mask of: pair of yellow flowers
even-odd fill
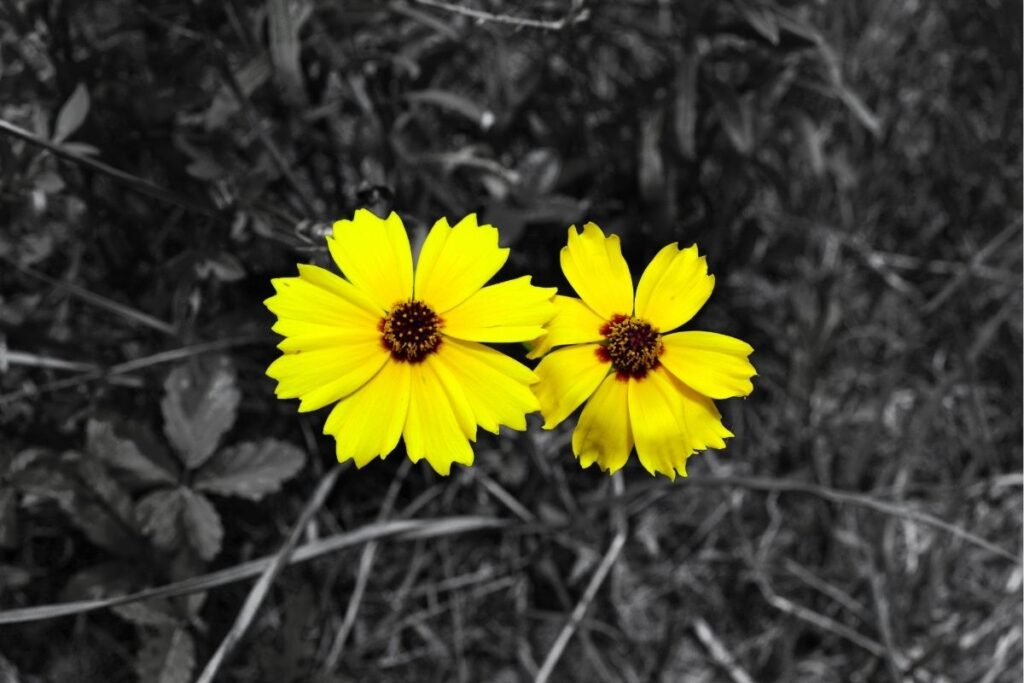
[[[568,244],[561,251],[561,269],[580,298],[556,295],[556,289],[534,287],[529,276],[485,286],[506,262],[510,250],[499,246],[498,230],[469,216],[452,226],[443,218],[432,227],[422,246],[415,269],[408,235],[397,213],[384,219],[360,209],[351,220],[338,221],[326,243],[344,278],[314,265],[298,265],[299,276],[272,280],[277,293],[264,303],[279,319],[272,329],[285,338],[278,346],[283,353],[267,370],[281,399],[300,398],[300,413],[334,404],[323,430],[335,437],[338,461],[353,460],[358,467],[390,453],[402,438],[411,461],[426,459],[436,472],[447,475],[453,462],[471,466],[477,426],[497,434],[501,425],[524,431],[527,413],[541,411],[546,429],[555,427],[586,401],[572,439],[573,451],[584,468],[596,462],[604,471],[619,471],[635,446],[641,464],[651,473],[685,476],[687,457],[706,448],[723,448],[730,434],[712,400],[750,394],[755,370],[747,358],[753,349],[741,340],[710,332],[691,331],[666,334],[687,322],[709,298],[715,283],[696,247],[665,246],[650,262],[635,288],[617,238],[592,223],[569,229]],[[483,343],[531,343],[530,359],[542,358],[535,371]]]

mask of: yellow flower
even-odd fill
[[[557,312],[548,326],[548,334],[537,342],[529,357],[544,357],[535,371],[541,380],[532,387],[539,400],[547,429],[555,427],[586,401],[572,439],[573,450],[584,469],[597,462],[600,468],[613,473],[624,466],[635,444],[640,463],[652,474],[686,475],[686,459],[694,452],[708,448],[725,448],[724,439],[731,436],[712,400],[751,394],[755,369],[746,358],[754,349],[743,341],[721,334],[697,331],[666,334],[690,320],[710,297],[715,278],[707,273],[706,257],[698,256],[696,245],[680,250],[675,242],[660,250],[643,273],[634,296],[633,283],[616,235],[605,236],[598,226],[588,222],[580,235],[575,226],[569,229],[568,244],[561,251],[561,266],[566,278],[581,298],[555,296]],[[568,347],[550,352],[556,345]]]
[[[337,402],[326,419],[323,433],[335,436],[338,461],[354,460],[358,468],[393,451],[401,436],[412,462],[425,458],[437,472],[447,475],[453,462],[472,465],[477,426],[497,434],[500,424],[522,431],[526,427],[525,414],[540,408],[528,386],[538,380],[529,368],[480,342],[520,342],[534,340],[544,334],[543,325],[555,312],[551,299],[556,290],[533,287],[528,276],[484,287],[505,263],[510,250],[499,247],[497,228],[478,224],[473,214],[451,227],[443,217],[430,229],[420,252],[415,274],[408,235],[397,213],[385,219],[360,209],[351,220],[338,221],[327,241],[331,255],[345,277],[313,265],[298,265],[299,276],[272,280],[277,293],[264,303],[279,319],[272,329],[286,338],[278,346],[285,353],[271,364],[266,373],[277,381],[278,398],[300,398],[299,412],[308,412]]]

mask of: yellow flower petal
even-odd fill
[[[471,466],[474,457],[472,449],[441,381],[430,363],[425,362],[411,365],[411,390],[408,416],[402,433],[409,458],[414,462],[425,458],[434,470],[443,475],[449,475],[452,462]]]
[[[674,480],[677,473],[686,475],[686,459],[693,452],[685,419],[682,393],[671,383],[673,379],[664,369],[659,367],[650,372],[642,379],[629,381],[629,416],[636,444],[637,453],[641,463],[651,474],[660,473]]]
[[[606,237],[600,228],[593,223],[586,223],[581,235],[573,225],[568,232],[568,245],[561,250],[560,257],[562,270],[569,282],[585,303],[606,321],[616,314],[629,315],[633,312],[633,286],[628,266],[622,255],[618,236],[613,234]]]
[[[318,409],[350,394],[368,381],[382,367],[389,356],[378,339],[374,339],[320,349],[286,354],[275,360],[266,370],[267,375],[279,381],[275,394],[281,399],[300,398],[299,412],[306,412]]]
[[[546,326],[547,334],[535,341],[527,358],[535,359],[541,357],[556,346],[598,341],[602,339],[600,329],[606,322],[578,298],[559,296],[554,296],[555,315]]]
[[[754,390],[750,379],[756,375],[756,370],[746,357],[754,350],[749,344],[733,337],[717,333],[700,331],[685,331],[662,337],[665,350],[659,361],[677,378],[698,392],[713,399],[723,399],[738,396],[747,396]]]
[[[662,333],[676,329],[694,316],[709,298],[714,286],[714,276],[708,275],[706,257],[699,256],[696,244],[680,251],[674,242],[660,250],[646,268],[638,285],[636,299],[636,316],[649,322]]]
[[[596,462],[602,470],[613,473],[621,469],[626,462],[633,447],[633,437],[629,419],[628,402],[628,381],[619,380],[614,374],[609,374],[603,381],[584,407],[572,437],[572,448],[582,467],[586,468]]]
[[[507,356],[481,344],[453,339],[445,339],[439,348],[437,354],[458,381],[471,407],[475,422],[488,431],[497,434],[501,424],[521,431],[526,429],[526,414],[540,409],[539,403],[528,386],[538,380],[530,369]]]
[[[567,417],[584,401],[592,395],[611,368],[610,364],[600,360],[597,355],[599,346],[595,344],[584,344],[557,350],[545,356],[535,370],[539,380],[532,388],[539,401],[542,414],[545,419],[544,429],[552,429]]]
[[[338,462],[353,459],[357,467],[361,468],[378,456],[384,458],[396,447],[406,420],[409,405],[411,368],[409,364],[389,360],[372,379],[359,389],[339,402],[330,412],[323,429],[324,434],[334,435]]]
[[[724,439],[734,437],[733,433],[725,427],[721,421],[721,415],[711,399],[695,391],[678,380],[674,376],[670,379],[682,396],[683,412],[686,422],[690,439],[690,444],[696,452],[710,448],[723,450],[726,446]]]
[[[452,228],[444,217],[436,222],[426,237],[419,256],[415,276],[415,298],[426,303],[442,316],[447,312],[470,297],[498,272],[508,258],[509,249],[498,247],[498,229],[488,225],[478,225],[475,214],[470,214]]]
[[[399,216],[392,212],[385,220],[364,209],[358,209],[352,220],[342,220],[334,223],[333,234],[327,240],[330,253],[345,276],[380,308],[386,310],[391,308],[395,302],[411,299],[413,290],[413,272],[411,250],[407,233]]]
[[[315,325],[331,326],[343,330],[373,332],[384,313],[371,303],[351,284],[323,269],[315,266],[299,266],[300,277],[273,278],[272,283],[277,293],[263,302],[282,321],[306,322]]]
[[[476,423],[473,409],[459,380],[444,358],[437,352],[426,357],[423,362],[435,376],[443,388],[446,396],[458,423],[464,435],[472,441],[476,441]]]
[[[545,334],[544,325],[556,311],[551,299],[557,290],[553,288],[541,288],[533,286],[529,275],[517,279],[483,287],[445,314],[443,331],[445,335],[465,340],[503,343],[529,341]]]

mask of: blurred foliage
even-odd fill
[[[247,560],[275,549],[331,455],[317,425],[275,398],[263,370],[275,353],[264,309],[270,277],[292,273],[296,261],[328,262],[321,241],[331,222],[361,206],[400,211],[416,241],[437,216],[479,212],[514,250],[508,268],[565,289],[556,258],[568,224],[587,219],[620,234],[635,273],[667,241],[697,242],[707,254],[719,288],[695,324],[751,340],[760,374],[752,398],[722,408],[736,437],[724,454],[695,461],[692,474],[758,474],[868,492],[925,510],[1019,551],[1021,447],[1021,8],[1019,3],[751,0],[480,3],[229,0],[223,3],[37,0],[0,3],[0,120],[29,134],[0,134],[0,609],[131,591]],[[757,681],[1019,680],[1021,571],[918,524],[799,497],[683,484],[648,506],[643,472],[627,469],[635,494],[630,545],[558,672],[573,680],[722,680],[693,619],[704,619]],[[407,515],[510,514],[503,491],[556,535],[509,534],[382,547],[341,670],[355,680],[519,680],[545,653],[608,541],[607,480],[573,462],[562,431],[480,441],[477,467],[444,481],[414,469],[395,505]],[[243,597],[241,589],[143,602],[67,620],[0,628],[0,680],[19,669],[30,680],[188,680],[224,634]],[[346,609],[358,569],[347,559],[288,574],[280,599],[250,636],[253,656],[231,664],[232,680],[313,681]],[[372,522],[397,469],[397,457],[344,479],[319,523],[329,531]],[[482,10],[490,18],[465,17],[451,7]]]

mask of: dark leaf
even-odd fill
[[[137,523],[141,531],[149,537],[157,547],[166,550],[171,550],[181,543],[180,519],[183,506],[183,498],[178,489],[161,489],[151,493],[143,498],[138,504],[135,511]]]
[[[222,450],[209,460],[197,474],[194,483],[196,490],[257,500],[280,489],[282,483],[295,475],[302,467],[305,461],[305,452],[291,444],[271,439],[258,442],[248,442]]]
[[[224,532],[220,517],[215,508],[205,496],[186,489],[178,489],[183,497],[182,518],[183,528],[192,546],[196,551],[200,558],[208,561],[217,555],[220,550]]]
[[[134,531],[133,504],[128,494],[99,461],[77,453],[68,453],[62,459],[63,465],[71,471],[65,485],[70,487],[70,496],[61,495],[56,498],[73,524],[79,528],[94,543],[119,555],[133,555],[138,549],[139,544]]]
[[[90,108],[90,95],[84,85],[78,84],[72,94],[62,107],[58,114],[53,135],[53,142],[59,144],[69,137],[84,123]]]
[[[185,628],[161,628],[145,638],[138,654],[136,666],[140,681],[147,683],[190,683],[195,665],[195,647],[193,638]]]
[[[168,463],[159,461],[148,454],[144,455],[135,442],[128,438],[123,438],[116,433],[113,424],[90,419],[86,431],[87,452],[100,460],[116,472],[123,473],[132,485],[145,486],[161,484],[174,484],[178,476],[167,467]]]
[[[165,382],[165,396],[161,404],[164,420],[165,433],[189,469],[195,469],[204,463],[214,452],[222,436],[233,425],[240,396],[235,384],[235,376],[229,360],[223,356],[203,362],[180,366],[172,371]]]

